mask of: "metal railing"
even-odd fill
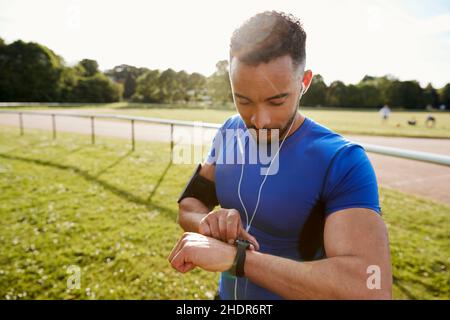
[[[90,119],[91,144],[95,144],[95,119],[98,118],[102,119],[119,120],[129,121],[131,128],[131,136],[130,134],[132,150],[134,151],[136,146],[135,137],[135,122],[139,122],[148,123],[168,125],[170,126],[170,141],[171,161],[172,159],[174,144],[174,126],[194,127],[195,126],[205,128],[216,129],[220,128],[220,124],[198,122],[175,120],[145,117],[120,115],[104,114],[87,114],[65,113],[40,112],[26,111],[20,111],[0,110],[0,114],[17,114],[19,123],[20,135],[24,135],[24,131],[23,114],[32,115],[47,116],[51,117],[52,123],[52,132],[53,139],[56,139],[57,134],[56,125],[56,117],[73,117]]]
[[[91,122],[91,143],[95,145],[95,118],[130,121],[131,129],[131,140],[132,150],[135,151],[135,122],[140,122],[166,125],[170,125],[170,140],[171,160],[172,158],[174,143],[174,127],[179,126],[190,127],[199,126],[203,128],[217,129],[220,128],[220,124],[198,122],[166,119],[145,117],[120,115],[102,114],[87,114],[63,113],[41,112],[22,111],[0,110],[0,113],[11,114],[17,114],[20,128],[20,135],[24,135],[23,114],[32,115],[50,116],[52,120],[52,125],[53,139],[56,139],[56,117],[69,117],[88,118]],[[443,165],[450,166],[450,156],[433,153],[384,146],[362,143],[354,141],[359,144],[368,152],[420,161]]]

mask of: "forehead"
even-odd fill
[[[298,76],[298,72],[295,72],[291,57],[286,55],[272,60],[267,63],[261,63],[258,65],[249,65],[242,62],[236,58],[232,59],[230,67],[230,75],[232,83],[236,90],[248,88],[249,90],[253,87],[261,89],[264,88],[270,88],[277,91],[283,90],[289,88],[295,81]]]

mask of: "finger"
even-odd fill
[[[211,236],[211,231],[208,223],[207,220],[203,220],[200,222],[199,229],[199,233],[206,236]]]
[[[172,250],[172,251],[169,256],[168,259],[170,262],[173,258],[175,254],[176,255],[178,251],[182,249],[183,246],[187,243],[189,238],[192,238],[192,235],[196,235],[195,233],[187,232],[186,231],[178,241]]]
[[[230,244],[234,244],[234,243],[237,238],[239,230],[240,221],[240,217],[232,214],[227,215],[227,242]]]
[[[220,240],[220,235],[218,223],[217,218],[216,216],[212,216],[212,217],[208,219],[209,226],[211,234],[212,237]]]
[[[226,215],[220,215],[218,219],[218,224],[219,228],[220,238],[222,241],[226,241],[227,235],[227,219]]]
[[[240,237],[241,237],[246,240],[247,240],[253,244],[256,250],[259,250],[260,248],[258,241],[243,228],[240,228]]]
[[[169,255],[168,260],[171,262],[173,258],[178,252],[180,248],[181,247],[183,242],[184,236],[182,236],[177,243],[176,243],[171,252]]]
[[[180,250],[174,257],[171,262],[172,267],[178,271],[181,272],[188,272],[184,270],[186,270],[192,269],[193,263],[189,262],[185,253],[187,251],[185,250]]]
[[[182,269],[178,270],[179,271],[182,273],[185,273],[190,271],[194,269],[195,267],[196,266],[192,263],[188,262],[183,265]]]

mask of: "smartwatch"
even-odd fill
[[[228,272],[234,276],[239,277],[244,277],[245,275],[244,271],[244,267],[246,255],[246,251],[250,246],[250,242],[246,240],[241,240],[237,239],[235,242],[237,249],[236,255],[232,265]]]

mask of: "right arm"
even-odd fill
[[[199,233],[199,226],[201,221],[210,211],[207,206],[197,199],[192,197],[188,197],[179,202],[179,212],[178,221],[181,227],[187,232],[194,232]],[[215,182],[215,165],[204,163],[199,173],[200,175],[209,180]]]
[[[181,227],[187,232],[193,232],[202,234],[229,243],[233,243],[238,238],[242,238],[250,241],[255,246],[258,251],[259,245],[256,239],[252,236],[243,228],[239,213],[236,209],[226,209],[222,208],[215,211],[210,211],[208,207],[199,200],[193,197],[187,197],[179,202],[179,212],[178,221]],[[211,181],[215,182],[215,165],[204,163],[199,173],[203,177]]]

